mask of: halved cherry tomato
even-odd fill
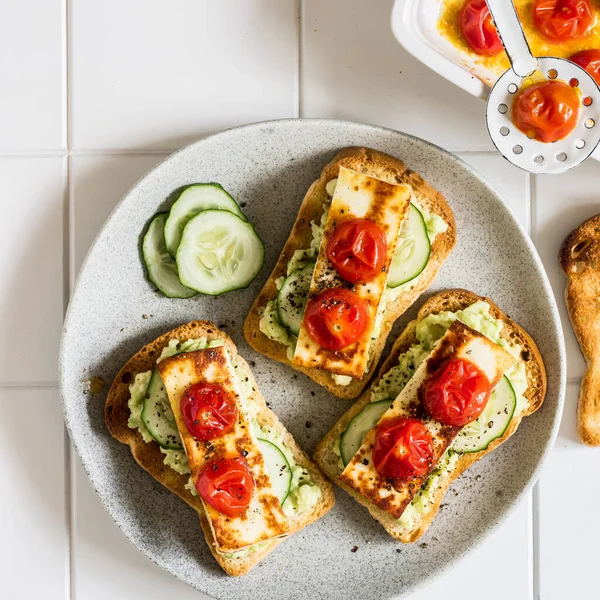
[[[503,46],[492,19],[486,0],[466,0],[462,7],[459,17],[460,26],[464,37],[467,42],[476,53],[482,55],[494,55],[499,53],[503,50]]]
[[[404,479],[425,475],[431,466],[434,453],[432,439],[430,433],[420,420],[406,417],[397,417],[384,420],[377,426],[373,454],[373,463],[378,473],[386,477]]]
[[[589,49],[578,52],[571,56],[569,60],[577,64],[586,70],[594,79],[599,86],[600,84],[600,49]]]
[[[219,437],[233,428],[237,419],[238,413],[236,402],[234,397],[220,385],[208,383],[197,383],[186,389],[180,401],[180,405],[184,421],[189,432],[196,440],[207,441]]]
[[[309,300],[306,307],[304,317],[304,323],[309,336],[321,347],[331,350],[339,350],[348,346],[359,340],[365,332],[370,318],[368,306],[363,299],[354,292],[348,289],[339,287],[326,290]]]
[[[426,409],[432,417],[443,424],[458,427],[463,426],[477,419],[483,411],[489,399],[491,391],[490,383],[486,375],[472,362],[462,359],[451,359],[428,377],[423,386],[423,402]]]
[[[533,7],[533,13],[535,25],[542,34],[553,41],[558,41],[578,38],[587,33],[594,24],[594,10],[588,0],[536,0]]]
[[[196,489],[201,498],[220,512],[230,517],[237,517],[244,513],[250,504],[254,489],[254,481],[244,458],[240,456],[229,458],[221,457],[207,464],[198,475],[195,484]]]
[[[327,256],[338,272],[345,280],[353,283],[366,282],[372,280],[381,272],[386,260],[387,250],[387,241],[384,233],[378,225],[366,219],[352,219],[341,224],[333,234],[327,246]]]
[[[529,86],[519,93],[513,102],[512,109],[512,119],[515,125],[530,138],[546,143],[550,143],[564,138],[571,133],[577,124],[581,113],[581,100],[577,91],[569,85],[560,81],[547,81]]]

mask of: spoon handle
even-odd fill
[[[511,64],[513,71],[520,77],[525,77],[533,73],[538,67],[537,59],[532,54],[526,39],[512,0],[487,0],[489,9]]]

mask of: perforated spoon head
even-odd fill
[[[593,78],[583,69],[570,61],[553,57],[543,57],[538,59],[538,71],[549,80],[560,80],[581,90],[581,114],[575,129],[564,139],[551,143],[545,143],[530,138],[515,126],[512,120],[512,107],[525,78],[519,76],[511,69],[502,75],[491,91],[487,101],[486,114],[487,127],[491,138],[498,151],[510,162],[516,166],[532,173],[562,173],[580,164],[590,156],[600,142],[600,89]]]

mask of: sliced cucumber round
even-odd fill
[[[195,295],[196,291],[182,285],[179,279],[176,263],[166,249],[164,237],[164,226],[168,213],[158,213],[152,218],[142,242],[142,253],[150,281],[166,296],[170,298],[189,298]]]
[[[167,249],[171,256],[175,258],[184,227],[192,217],[202,211],[210,209],[217,209],[226,210],[240,217],[243,221],[248,221],[236,202],[219,184],[213,183],[193,184],[183,190],[172,206],[165,224],[164,233]]]
[[[284,282],[278,294],[277,299],[278,316],[280,323],[294,335],[298,336],[307,300],[312,277],[316,263],[311,262],[304,267],[295,271],[288,276]]]
[[[402,225],[398,238],[387,281],[387,287],[394,288],[410,281],[418,276],[426,267],[430,256],[431,246],[423,216],[419,209],[411,203],[407,220]]]
[[[153,372],[148,384],[142,409],[141,418],[151,436],[165,449],[182,449],[182,443],[162,378],[156,368]]]
[[[349,463],[352,458],[361,447],[367,434],[376,424],[392,403],[393,399],[387,399],[376,402],[367,404],[349,423],[345,431],[341,434],[340,441],[340,451],[342,460],[345,466]]]
[[[460,453],[478,452],[487,449],[492,441],[502,436],[511,422],[517,404],[515,392],[508,378],[504,376],[494,389],[483,412],[477,420],[464,427],[456,438],[452,446],[453,450]]]
[[[176,261],[180,279],[184,285],[201,293],[209,295],[219,295],[226,292],[248,287],[261,270],[264,260],[264,246],[252,225],[230,212],[223,210],[205,210],[192,218],[185,227],[177,253]]]
[[[267,440],[262,439],[258,439],[259,447],[264,459],[271,481],[274,492],[278,497],[282,506],[289,494],[292,480],[292,471],[288,461],[283,453],[278,446]]]

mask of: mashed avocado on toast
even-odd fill
[[[407,351],[399,356],[397,365],[391,368],[371,390],[371,403],[389,401],[390,404],[400,393],[449,327],[457,319],[472,328],[481,333],[505,349],[516,358],[520,359],[522,348],[517,344],[511,344],[501,336],[503,321],[495,318],[490,314],[490,305],[484,301],[477,301],[464,309],[456,312],[446,311],[429,315],[416,324],[416,340]],[[398,521],[399,525],[407,529],[412,529],[417,516],[426,514],[435,503],[435,493],[444,480],[445,475],[454,469],[460,455],[451,446],[444,454],[422,488],[416,494]],[[526,406],[525,392],[528,386],[524,362],[518,360],[505,374],[516,397],[516,405],[511,417],[519,415]],[[339,466],[342,471],[345,467],[340,446],[341,440],[347,431],[343,431],[333,449],[340,458]],[[470,430],[467,425],[465,434]]]
[[[256,419],[258,407],[249,397],[252,388],[241,364],[233,362],[244,403],[256,437],[272,443],[282,452],[291,469],[291,483],[288,495],[283,505],[284,514],[288,516],[309,511],[316,505],[320,496],[320,488],[312,482],[308,472],[295,462],[292,451],[283,443],[283,436],[268,427],[261,427]],[[145,443],[155,440],[142,420],[142,412],[149,381],[153,371],[142,372],[138,373],[129,388],[130,394],[128,405],[131,412],[128,422],[128,427],[138,430]],[[186,340],[181,343],[173,338],[162,352],[157,362],[183,352],[191,352],[224,345],[220,339],[208,342],[206,338]],[[161,452],[165,455],[164,464],[184,475],[191,472],[183,449],[171,449],[160,447]],[[186,487],[192,495],[198,495],[191,477]]]
[[[259,323],[260,331],[270,339],[286,346],[288,359],[293,360],[297,339],[296,335],[282,324],[279,314],[278,298],[274,298],[267,303]],[[308,248],[296,249],[287,265],[287,273],[288,277],[299,270],[303,269],[315,261],[318,254],[328,216],[328,205],[325,205],[320,222],[311,221],[312,239]],[[381,299],[371,337],[376,340],[381,332],[382,321],[388,302],[393,302],[400,294],[416,285],[420,278],[420,273],[413,279],[395,287],[387,287]],[[411,203],[419,212],[425,225],[427,237],[431,245],[434,241],[436,236],[446,231],[449,227],[440,216],[426,210],[419,204],[413,196]],[[345,376],[331,375],[337,385],[349,385],[353,378]],[[333,197],[337,179],[329,181],[326,187],[329,200]],[[409,255],[415,242],[409,235],[404,241],[406,251]],[[281,290],[287,277],[278,277],[276,283],[277,289]]]

